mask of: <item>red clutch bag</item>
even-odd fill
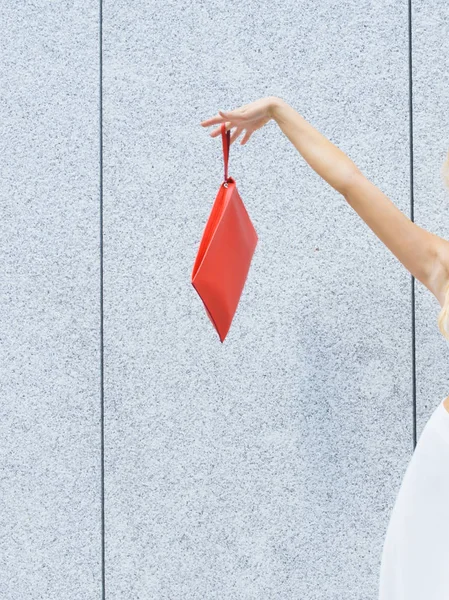
[[[220,186],[206,224],[192,271],[191,282],[203,302],[208,316],[219,336],[221,342],[223,342],[229,330],[241,296],[258,239],[257,234],[237,189],[235,180],[228,176],[228,167],[230,140],[230,130],[225,131],[225,124],[221,124],[221,128],[224,162],[224,180]]]

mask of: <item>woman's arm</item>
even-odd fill
[[[437,298],[442,306],[444,299],[444,290],[449,280],[449,242],[415,224],[379,189],[363,175],[354,163],[337,147],[311,125],[289,105],[279,98],[274,98],[271,110],[272,117],[310,166],[333,187],[344,196],[348,203],[415,278],[422,282]]]

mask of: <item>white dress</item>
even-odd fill
[[[443,405],[444,398],[434,410],[422,431],[405,473],[390,517],[382,552],[379,583],[379,600],[449,600],[449,413]]]

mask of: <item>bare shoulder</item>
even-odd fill
[[[449,412],[449,396],[444,400],[443,404],[447,411]]]
[[[437,235],[433,234],[434,238],[434,246],[435,252],[433,253],[434,257],[431,270],[429,274],[426,286],[436,297],[441,307],[443,306],[446,292],[449,284],[449,241]]]

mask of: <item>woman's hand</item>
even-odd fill
[[[276,103],[279,99],[273,96],[260,99],[231,111],[218,111],[219,115],[201,122],[202,127],[206,127],[211,125],[220,124],[220,127],[216,128],[210,134],[211,137],[217,137],[221,132],[221,124],[225,123],[226,127],[226,131],[235,128],[230,137],[230,144],[232,144],[242,132],[246,128],[245,134],[240,143],[242,146],[248,141],[253,132],[262,127],[273,118],[272,110]]]

